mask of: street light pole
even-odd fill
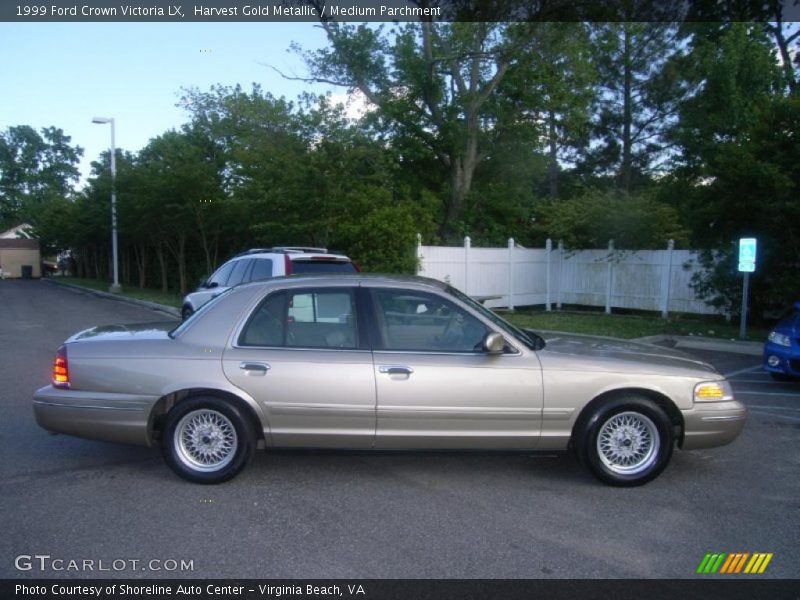
[[[121,289],[118,276],[118,252],[117,229],[116,198],[116,190],[115,186],[116,172],[115,149],[115,123],[114,118],[95,117],[91,121],[96,124],[110,124],[111,128],[110,171],[111,169],[111,202],[112,224],[112,244],[113,266],[113,282],[109,289],[110,293],[120,293]]]

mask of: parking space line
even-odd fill
[[[759,410],[755,408],[751,408],[750,412],[764,416],[768,416],[774,418],[787,421],[800,423],[800,417],[796,417],[763,410]]]
[[[730,382],[736,384],[743,383],[748,383],[766,385],[785,385],[788,383],[784,381],[784,382],[773,380],[771,378],[767,380],[754,380],[734,379]]]
[[[751,395],[772,396],[795,397],[800,397],[800,394],[787,392],[788,393],[772,392],[746,391],[735,390],[735,395]]]
[[[772,405],[764,405],[757,404],[753,405],[748,405],[748,408],[752,407],[753,408],[768,410],[775,410],[792,412],[796,412],[800,411],[800,407],[791,407]]]
[[[724,377],[729,378],[734,377],[740,374],[746,373],[757,370],[757,369],[761,369],[761,364],[755,366],[727,373],[724,374]]]

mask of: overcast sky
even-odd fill
[[[325,44],[325,33],[311,23],[0,23],[0,131],[15,125],[30,125],[37,129],[49,126],[59,127],[86,151],[80,166],[84,178],[89,174],[90,164],[110,143],[109,126],[90,123],[94,116],[116,118],[116,146],[131,151],[138,151],[152,138],[187,121],[189,116],[176,106],[182,87],[194,86],[207,91],[212,84],[240,85],[248,92],[253,82],[260,83],[264,91],[294,100],[302,91],[326,92],[328,88],[321,86],[310,89],[308,85],[283,79],[262,63],[271,63],[285,72],[304,74],[303,61],[288,49],[294,40],[310,50]]]

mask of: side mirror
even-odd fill
[[[205,282],[204,287],[211,289],[215,288],[219,286],[219,283],[216,281],[212,281],[214,282]]]
[[[490,354],[502,354],[505,347],[505,340],[502,334],[495,332],[491,332],[486,335],[483,344],[484,350]]]

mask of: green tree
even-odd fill
[[[568,248],[604,248],[612,239],[617,249],[662,249],[668,240],[672,239],[679,245],[686,245],[690,232],[683,226],[678,212],[672,207],[657,200],[652,192],[640,192],[628,194],[619,190],[586,190],[583,195],[542,205],[537,212],[537,227],[541,232],[541,236],[563,241]]]
[[[45,203],[54,198],[64,199],[69,196],[79,176],[77,165],[84,151],[79,147],[70,145],[71,138],[60,129],[55,127],[42,128],[40,132],[29,126],[22,125],[9,128],[0,134],[0,229],[17,225],[24,221],[32,220]]]
[[[694,76],[699,83],[698,91],[682,108],[680,121],[673,134],[682,149],[674,176],[665,183],[665,193],[681,199],[677,204],[693,227],[693,246],[710,249],[701,260],[710,270],[696,280],[697,289],[710,303],[735,313],[740,305],[741,277],[735,268],[733,243],[741,237],[756,237],[759,241],[758,270],[751,279],[751,306],[757,318],[793,301],[800,284],[797,267],[800,262],[800,250],[797,228],[792,225],[800,220],[797,198],[800,179],[800,158],[796,136],[800,121],[800,103],[795,94],[787,94],[784,71],[776,59],[773,43],[761,25],[744,23],[698,25],[692,48],[697,67]]]
[[[542,26],[534,23],[429,22],[411,23],[396,27],[390,32],[364,24],[354,25],[323,20],[321,24],[328,36],[329,47],[305,55],[310,73],[307,80],[328,83],[360,91],[376,110],[375,119],[392,137],[413,140],[412,148],[429,152],[446,178],[446,184],[442,187],[443,205],[439,219],[439,234],[452,239],[463,218],[476,170],[491,152],[494,143],[531,108],[503,93],[503,83],[511,79],[518,88],[530,70],[525,58],[535,43]]]
[[[630,192],[637,181],[646,182],[646,176],[653,169],[662,167],[666,145],[665,133],[676,117],[679,105],[685,91],[680,73],[682,63],[677,24],[666,22],[627,22],[598,24],[593,27],[593,47],[600,84],[597,97],[594,127],[595,147],[587,154],[585,167],[596,173],[614,176],[618,188]]]
[[[162,288],[165,287],[167,256],[168,252],[177,267],[178,287],[181,294],[186,294],[189,283],[190,268],[198,263],[192,250],[198,246],[202,248],[205,265],[194,271],[208,270],[211,255],[216,255],[214,243],[219,241],[219,232],[214,224],[214,207],[223,200],[222,187],[220,179],[221,163],[217,161],[214,145],[197,131],[187,129],[181,132],[171,131],[151,140],[138,156],[138,184],[135,190],[137,203],[141,203],[140,210],[146,214],[145,218],[162,272]]]

